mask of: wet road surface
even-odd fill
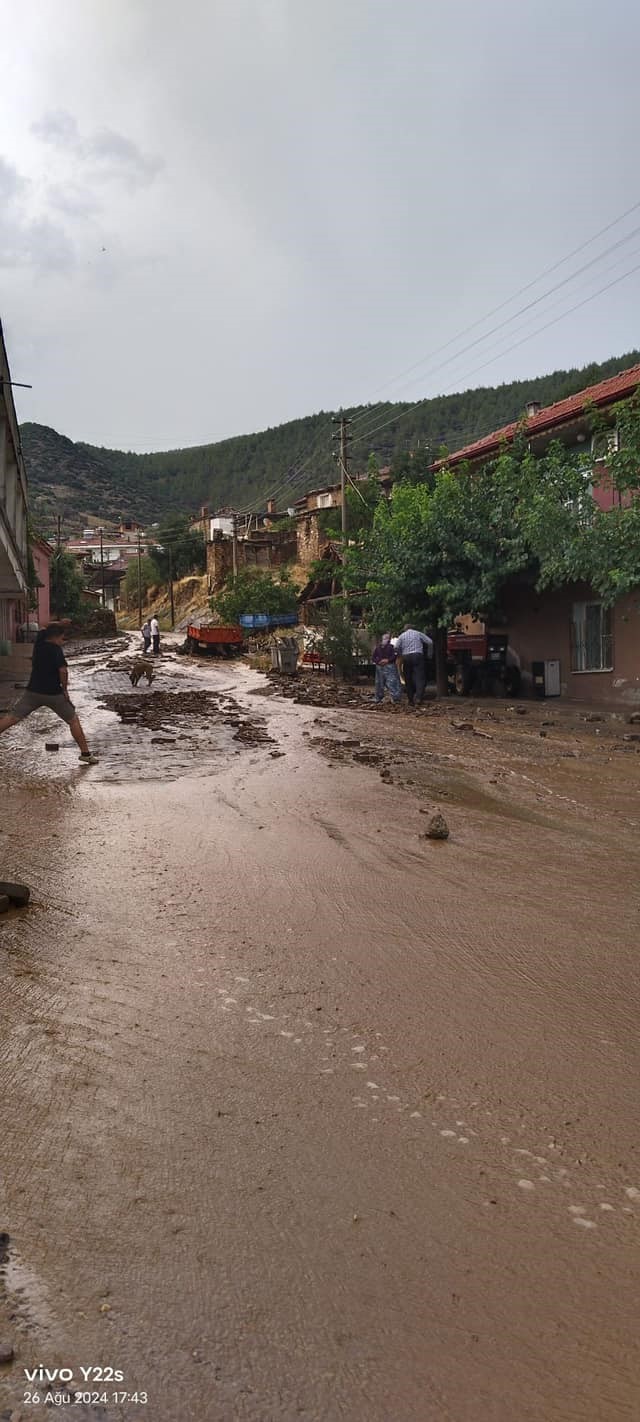
[[[597,769],[566,762],[556,776],[525,760],[481,771],[493,747],[473,745],[480,761],[461,770],[459,743],[434,726],[425,761],[412,765],[430,724],[305,708],[261,695],[262,679],[241,665],[164,662],[153,690],[213,689],[229,720],[264,718],[268,744],[235,743],[236,725],[175,719],[165,746],[96,705],[96,698],[127,689],[124,673],[97,660],[72,664],[72,692],[102,758],[98,767],[81,769],[60,725],[58,754],[43,752],[47,721],[32,722],[1,741],[3,872],[33,885],[33,906],[0,922],[1,1230],[8,1232],[0,1329],[16,1342],[16,1362],[0,1374],[0,1417],[50,1415],[22,1404],[22,1368],[111,1366],[125,1375],[116,1390],[147,1392],[148,1404],[112,1400],[56,1410],[58,1415],[193,1422],[341,1419],[361,1422],[615,1422],[640,1416],[637,1325],[640,1195],[637,1122],[638,758]],[[373,765],[324,754],[312,741],[355,739],[392,758],[390,785]],[[444,807],[452,832],[446,844],[423,841],[423,809]]]

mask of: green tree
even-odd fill
[[[74,557],[62,548],[55,551],[50,566],[51,607],[55,617],[77,617],[81,614],[86,603],[84,599],[84,584],[82,574]]]
[[[157,546],[150,550],[150,554],[159,571],[160,581],[168,581],[171,572],[175,579],[183,578],[190,574],[203,573],[206,567],[206,547],[202,534],[191,529],[189,517],[182,515],[169,515],[162,520],[157,532]]]
[[[271,615],[294,612],[297,605],[296,589],[287,571],[283,570],[279,578],[269,572],[261,570],[243,570],[235,576],[227,579],[223,589],[211,599],[210,604],[213,612],[225,623],[237,623],[240,615],[265,613]]]
[[[459,614],[468,613],[487,620],[498,603],[501,588],[514,573],[528,569],[540,585],[566,580],[570,574],[571,560],[584,545],[586,484],[584,462],[570,457],[562,446],[554,443],[542,460],[534,458],[523,430],[495,460],[483,465],[435,472],[432,487],[401,481],[376,512],[373,530],[355,564],[365,574],[375,625],[398,625],[406,620],[429,627],[434,637],[438,694],[446,693],[446,632]]]
[[[322,642],[324,658],[329,665],[334,667],[341,678],[348,679],[353,675],[357,666],[359,647],[358,634],[352,623],[348,602],[343,597],[336,597],[329,604],[325,629]]]
[[[143,556],[140,561],[140,581],[143,599],[146,599],[149,589],[156,586],[162,582],[161,573],[154,559],[148,556]],[[138,577],[138,559],[133,559],[129,564],[125,577],[124,586],[125,598],[127,607],[131,608],[137,605],[139,584]]]

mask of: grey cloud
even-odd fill
[[[75,117],[66,110],[47,111],[39,120],[31,125],[32,132],[44,142],[71,154],[85,165],[88,173],[93,179],[119,181],[132,190],[149,185],[163,168],[163,161],[159,156],[143,152],[130,138],[106,126],[85,137],[81,134]]]
[[[29,186],[16,169],[0,156],[0,265],[6,269],[31,267],[39,271],[68,271],[75,265],[75,254],[73,246],[62,227],[48,218],[31,218],[25,211],[21,200]]]
[[[73,184],[66,185],[58,184],[49,187],[47,197],[49,206],[68,217],[75,218],[88,218],[100,212],[100,205],[89,190]]]
[[[105,128],[94,135],[84,146],[84,151],[87,157],[104,166],[104,175],[122,178],[129,183],[144,185],[153,181],[164,165],[159,157],[143,153],[131,140],[113,130]]]
[[[31,124],[31,131],[44,142],[56,146],[67,149],[76,149],[81,141],[76,120],[68,111],[60,109],[49,111],[43,115],[41,119]]]

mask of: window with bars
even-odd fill
[[[571,663],[572,671],[579,672],[613,670],[613,642],[611,620],[611,610],[599,602],[585,602],[573,603],[572,624],[572,656]]]

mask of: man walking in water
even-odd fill
[[[69,727],[70,731],[80,750],[80,761],[84,764],[96,764],[98,758],[90,752],[87,741],[75,708],[68,695],[68,669],[62,646],[65,630],[61,623],[53,623],[38,633],[34,646],[31,675],[27,688],[9,713],[0,718],[0,734],[24,720],[33,712],[43,707],[53,710]]]

